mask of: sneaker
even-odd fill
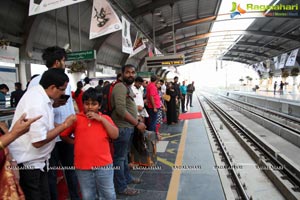
[[[122,192],[118,192],[119,195],[132,196],[138,195],[140,193],[139,190],[138,190],[131,188],[127,188]]]

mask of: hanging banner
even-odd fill
[[[155,54],[157,56],[163,56],[163,54],[156,48],[154,48]]]
[[[134,43],[133,46],[133,51],[131,55],[130,54],[129,58],[140,52],[146,48],[146,44],[143,42],[143,38],[141,33],[139,32],[137,32],[136,38]]]
[[[82,2],[87,0],[75,0],[77,1],[71,0],[30,0],[29,9],[29,16],[30,16],[45,12],[59,8]]]
[[[282,54],[280,59],[279,68],[281,69],[285,67],[285,62],[287,57],[287,53],[283,53],[285,54]]]
[[[274,68],[275,70],[279,69],[279,65],[278,58],[277,56],[275,57],[273,57],[274,64]]]
[[[127,19],[122,16],[122,52],[126,53],[131,54],[133,50],[132,49],[132,43],[130,33],[130,23]]]
[[[266,70],[263,64],[263,62],[260,62],[259,65],[258,69],[262,72],[266,72]]]
[[[118,17],[115,12],[112,8],[110,4],[105,0],[94,0],[93,3],[92,14],[91,18],[90,33],[89,39],[93,39],[122,29],[122,25]]]
[[[0,62],[5,62],[10,63],[19,64],[19,48],[14,47],[10,46],[5,46],[7,47],[0,47]]]
[[[294,66],[295,64],[298,52],[299,49],[296,49],[292,51],[289,56],[286,63],[286,66]]]
[[[153,50],[153,45],[152,44],[148,44],[148,57],[153,57],[154,56],[153,52],[152,48]]]

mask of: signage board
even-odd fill
[[[19,48],[14,47],[10,46],[5,46],[7,47],[0,47],[0,62],[5,62],[10,63],[19,64]]]
[[[183,54],[177,54],[175,55],[162,56],[148,57],[146,59],[146,63],[147,67],[152,67],[150,68],[156,67],[173,66],[177,66],[184,65],[185,63],[185,58]]]
[[[96,59],[96,51],[94,50],[89,50],[85,51],[82,51],[67,53],[67,61],[72,61],[87,60],[91,60]]]

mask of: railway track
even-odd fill
[[[292,162],[283,155],[275,148],[259,137],[245,126],[231,116],[218,105],[208,98],[204,97],[206,103],[220,119],[224,125],[229,129],[236,139],[248,153],[256,163],[257,168],[261,169],[286,199],[300,199],[299,186],[298,188],[300,178],[299,167]],[[228,166],[228,171],[235,186],[239,199],[246,199],[253,198],[245,190],[245,185],[239,181],[239,177],[233,166],[232,157],[228,156],[231,152],[226,151],[227,147],[222,140],[210,117],[205,106],[201,102],[201,106],[210,130],[214,136],[214,137],[222,155],[225,165]]]

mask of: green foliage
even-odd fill
[[[282,69],[281,77],[283,78],[287,78],[289,75],[289,71],[286,69]]]
[[[66,67],[68,68],[70,73],[85,72],[87,69],[87,67],[84,62],[80,61],[76,61],[74,62],[69,66]]]
[[[299,74],[299,68],[298,67],[294,67],[291,71],[291,76],[298,76]]]

